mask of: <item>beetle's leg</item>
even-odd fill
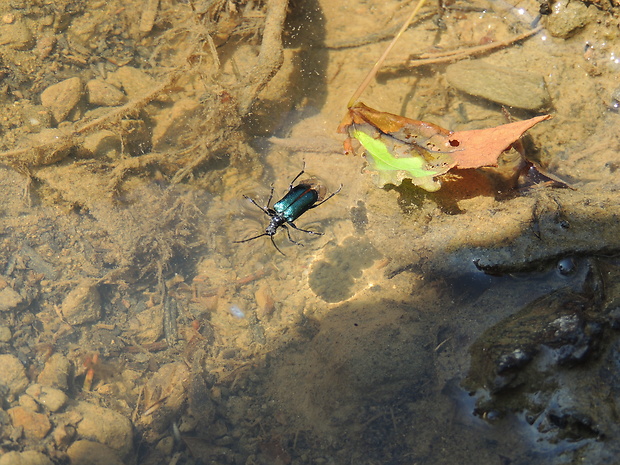
[[[274,189],[273,183],[271,186],[270,196],[269,196],[266,208],[268,209],[270,208],[270,204],[273,197]]]
[[[329,196],[318,203],[315,204],[308,208],[309,209],[315,208],[324,203],[340,192],[343,186],[342,183],[339,188],[336,191],[329,195]]]
[[[270,236],[271,241],[273,245],[278,252],[284,256],[286,255],[279,249],[279,248],[276,244],[273,238],[273,234],[272,236]]]
[[[283,224],[282,227],[286,230],[288,238],[290,242],[296,245],[303,246],[303,244],[296,241],[292,239],[292,238],[290,235],[290,231],[287,227],[287,226]],[[296,229],[298,229],[292,223],[288,223]]]
[[[304,160],[301,172],[292,180],[289,186],[289,190],[292,189],[295,182],[305,171],[305,160]]]
[[[325,233],[313,231],[302,229],[296,226],[295,224],[291,222],[287,222],[288,225],[299,231],[314,235],[322,235]],[[283,225],[284,227],[286,226],[284,225]]]
[[[271,217],[272,216],[273,216],[269,210],[268,207],[265,207],[258,204],[255,200],[250,197],[246,195],[243,195],[243,197],[250,201],[253,204],[260,209],[266,214]],[[272,195],[273,193],[273,187],[272,189]],[[270,199],[271,201],[271,197],[270,195]]]

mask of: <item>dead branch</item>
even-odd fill
[[[543,26],[538,27],[503,41],[493,42],[488,44],[434,53],[424,53],[411,58],[405,64],[389,65],[385,65],[379,73],[383,75],[389,74],[393,74],[409,70],[421,66],[436,64],[455,62],[472,56],[484,54],[496,50],[501,49],[528,38],[539,32]]]

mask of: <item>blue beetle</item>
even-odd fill
[[[323,233],[299,228],[293,222],[297,219],[304,213],[309,210],[319,206],[341,191],[342,185],[325,199],[326,188],[318,182],[316,178],[304,179],[294,186],[295,181],[305,172],[305,162],[302,170],[291,182],[289,186],[289,190],[283,198],[275,203],[271,209],[269,206],[273,197],[274,187],[272,186],[269,198],[266,206],[261,206],[253,199],[245,195],[243,196],[260,209],[271,218],[270,222],[264,233],[258,235],[247,239],[232,242],[237,243],[244,243],[258,238],[264,236],[269,236],[274,247],[283,255],[285,255],[277,246],[273,238],[279,228],[282,227],[287,231],[289,241],[297,245],[304,245],[293,240],[290,235],[287,225],[295,229],[309,234],[318,235],[322,235]]]

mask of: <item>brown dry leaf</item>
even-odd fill
[[[457,149],[451,153],[456,162],[456,167],[462,169],[489,166],[497,166],[498,157],[513,143],[521,137],[523,133],[538,123],[551,118],[551,115],[543,115],[526,120],[507,124],[491,128],[477,130],[457,131],[450,135],[445,147]]]

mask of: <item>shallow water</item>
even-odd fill
[[[487,463],[607,463],[617,454],[619,433],[615,420],[618,377],[619,219],[617,160],[619,114],[614,107],[620,53],[617,10],[595,5],[556,14],[563,23],[553,26],[555,36],[575,21],[585,22],[567,39],[553,36],[544,17],[540,34],[479,58],[495,66],[543,75],[552,104],[537,112],[510,107],[510,115],[521,120],[548,111],[554,118],[531,129],[523,142],[528,156],[573,185],[575,190],[543,184],[531,188],[427,193],[407,184],[379,190],[362,157],[344,156],[337,128],[351,94],[387,44],[385,40],[409,13],[409,2],[306,2],[289,6],[283,66],[246,115],[240,108],[261,61],[258,54],[265,9],[206,2],[190,6],[161,1],[153,25],[138,3],[87,5],[2,7],[4,26],[25,25],[34,37],[17,47],[6,41],[7,73],[4,132],[2,277],[0,351],[25,366],[22,385],[0,370],[3,399],[0,454],[35,450],[57,463],[89,463],[75,446],[86,439],[104,447],[118,463],[324,464]],[[497,126],[507,121],[500,105],[456,90],[446,79],[446,63],[382,75],[360,98],[372,107],[459,130]],[[481,2],[475,5],[449,5],[440,21],[431,11],[405,33],[389,58],[388,68],[404,63],[409,55],[504,40],[529,28],[539,12],[540,3]],[[264,236],[246,243],[233,243],[262,233],[270,219],[242,196],[265,205],[273,185],[273,201],[281,199],[304,164],[308,173],[338,195],[296,220],[297,227],[324,234],[313,235],[291,229],[273,236],[281,255]],[[64,118],[40,105],[40,91],[73,76],[103,81],[123,92],[126,109],[119,113],[91,102],[89,86]],[[130,422],[129,440],[84,427],[88,404],[107,408]],[[36,383],[63,391],[69,397],[60,409],[50,411],[28,387]],[[19,405],[52,421],[43,435],[22,427],[15,416]],[[35,120],[45,127],[62,129],[45,149]],[[39,76],[31,81],[37,57],[46,61]],[[64,383],[50,381],[49,372],[63,374]]]

